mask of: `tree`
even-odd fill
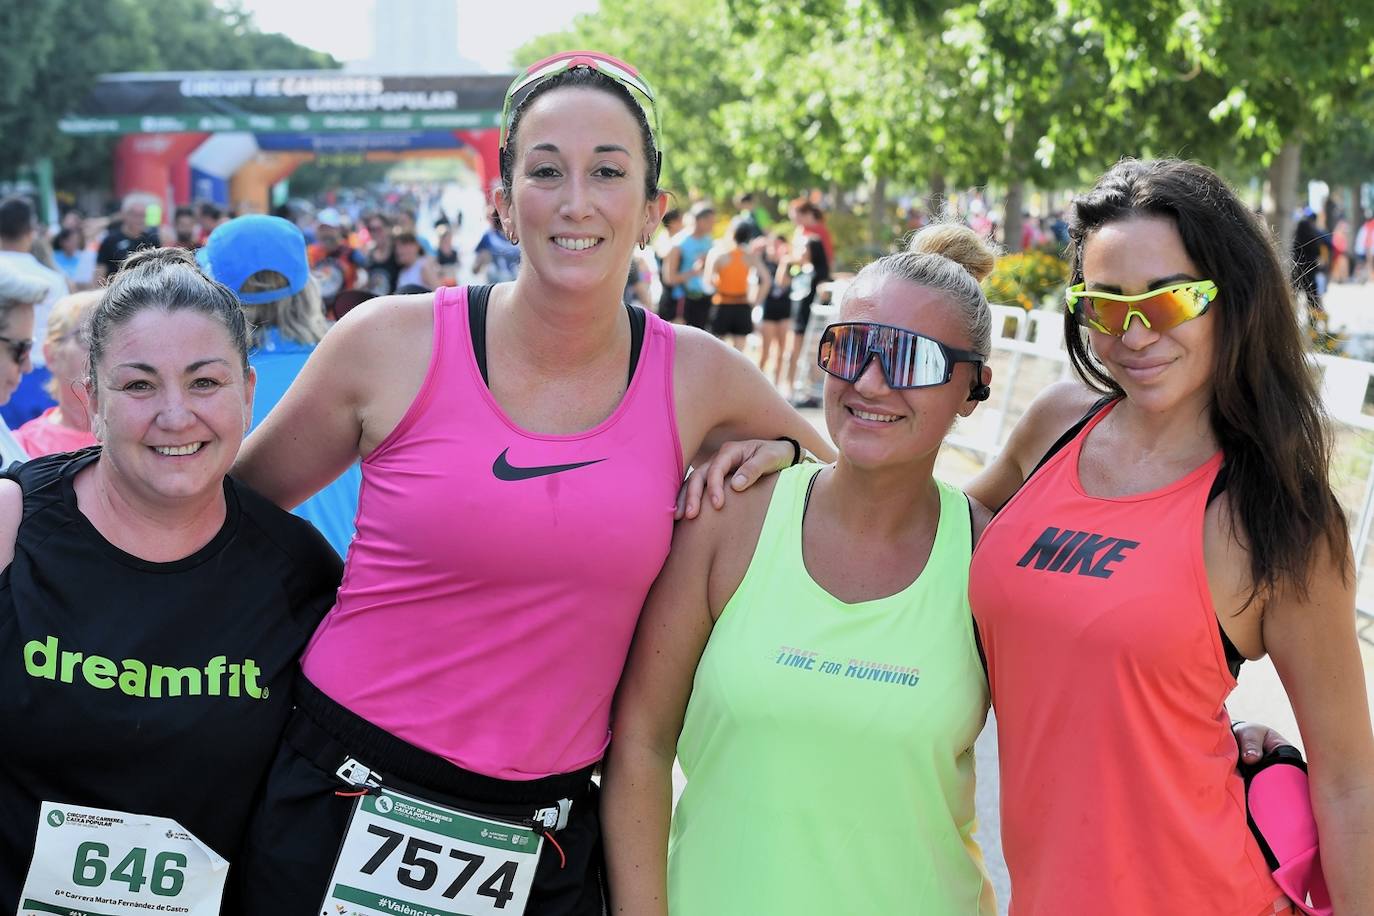
[[[53,152],[58,136],[56,123],[74,101],[87,91],[97,73],[116,66],[123,52],[133,51],[134,43],[127,45],[122,3],[99,0],[32,0],[28,3],[0,3],[0,33],[9,36],[6,53],[0,56],[0,174],[13,174],[22,164]],[[133,27],[146,20],[140,14]]]
[[[1357,100],[1361,86],[1374,76],[1374,16],[1359,7],[1315,7],[1301,0],[1065,0],[1071,10],[1100,29],[1113,75],[1109,90],[1126,85],[1154,87],[1178,82],[1178,74],[1210,74],[1215,97],[1207,113],[1215,120],[1234,118],[1236,142],[1258,148],[1258,163],[1269,167],[1276,207],[1270,218],[1278,227],[1283,251],[1290,245],[1303,145],[1322,135],[1336,115]]]
[[[717,193],[729,189],[739,171],[723,127],[721,109],[743,97],[743,88],[730,80],[730,61],[738,51],[727,20],[724,4],[715,0],[604,0],[596,12],[577,16],[569,29],[539,37],[516,50],[516,62],[522,66],[563,49],[593,47],[640,66],[658,95],[657,106],[663,130],[664,170],[663,183],[673,191]]]
[[[112,144],[107,140],[63,137],[56,125],[102,73],[131,71],[338,68],[333,57],[299,46],[284,36],[259,32],[247,14],[238,9],[222,9],[209,0],[161,0],[153,5],[130,0],[27,0],[23,3],[0,3],[0,33],[11,37],[6,54],[0,57],[0,174],[12,173],[25,163],[49,155],[58,163],[59,183],[88,180],[107,171]]]

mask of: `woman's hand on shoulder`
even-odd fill
[[[965,488],[966,493],[995,512],[1013,496],[1057,439],[1086,413],[1102,395],[1074,379],[1050,384],[1039,393],[1016,424],[1001,451]]]
[[[21,486],[13,479],[0,479],[0,571],[8,567],[13,560],[18,528],[22,520],[23,510],[23,498]]]
[[[705,464],[694,467],[680,488],[675,513],[675,520],[696,519],[706,498],[715,510],[724,508],[726,497],[726,477],[730,477],[729,488],[740,494],[766,476],[777,473],[791,465],[794,455],[792,444],[783,440],[751,440],[725,442]]]

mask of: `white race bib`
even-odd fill
[[[321,909],[325,913],[402,914],[409,916],[516,916],[524,914],[544,838],[530,828],[492,820],[386,789],[361,797],[353,812]]]
[[[128,916],[132,914],[169,913],[185,916],[218,916],[229,863],[171,819],[82,806],[42,803],[33,859],[21,894],[18,916],[89,916]]]

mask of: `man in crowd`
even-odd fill
[[[159,247],[160,239],[157,227],[148,225],[147,218],[150,203],[154,202],[148,194],[134,193],[124,199],[117,221],[112,221],[97,253],[95,272],[95,282],[97,286],[103,285],[106,279],[114,274],[130,254],[143,247]]]
[[[175,209],[173,224],[174,239],[172,244],[178,247],[194,251],[202,242],[194,210],[187,206],[180,206]]]
[[[350,246],[341,226],[342,219],[336,210],[326,209],[318,214],[315,230],[315,243],[308,246],[308,256],[311,270],[319,285],[326,308],[332,307],[340,292],[362,286],[366,282],[365,268],[368,261],[366,255]]]
[[[715,243],[712,234],[715,221],[715,210],[709,203],[701,202],[691,207],[692,228],[684,231],[677,237],[665,263],[663,282],[670,285],[683,287],[683,323],[705,330],[708,324],[712,306],[712,296],[706,285],[705,268],[706,257]]]
[[[31,251],[36,231],[35,210],[26,198],[11,195],[0,202],[0,264],[16,272],[44,283],[48,289],[45,297],[34,306],[34,345],[30,353],[34,369],[25,375],[9,401],[0,411],[10,429],[15,429],[56,403],[46,391],[44,385],[50,377],[43,355],[42,344],[46,337],[48,316],[54,304],[69,292],[68,283],[62,274],[45,266],[34,257]]]

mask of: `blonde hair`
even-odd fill
[[[912,235],[905,251],[885,256],[865,266],[849,286],[850,291],[859,289],[862,281],[874,282],[889,276],[942,293],[964,314],[972,350],[986,357],[990,355],[992,319],[989,304],[979,282],[993,270],[997,251],[969,228],[954,222],[935,222]]]
[[[64,296],[55,303],[49,315],[44,345],[55,347],[72,337],[87,338],[87,325],[91,315],[103,294],[103,290],[88,290]],[[44,388],[52,398],[58,399],[59,386],[67,380],[60,380],[54,375],[44,383]]]
[[[312,276],[298,293],[268,302],[242,306],[248,320],[254,326],[253,346],[261,346],[263,330],[276,327],[284,337],[301,344],[316,344],[322,339],[328,327],[324,312],[322,297],[316,281]],[[242,285],[240,292],[249,293],[285,289],[288,280],[276,271],[264,270],[252,274]]]
[[[70,294],[59,299],[54,305],[49,315],[45,339],[45,343],[55,344],[79,332],[83,333],[91,312],[102,296],[104,290],[89,290]]]
[[[993,271],[998,252],[993,246],[967,226],[957,222],[940,221],[931,223],[912,235],[907,244],[907,252],[936,254],[955,262],[965,269],[979,284]]]

